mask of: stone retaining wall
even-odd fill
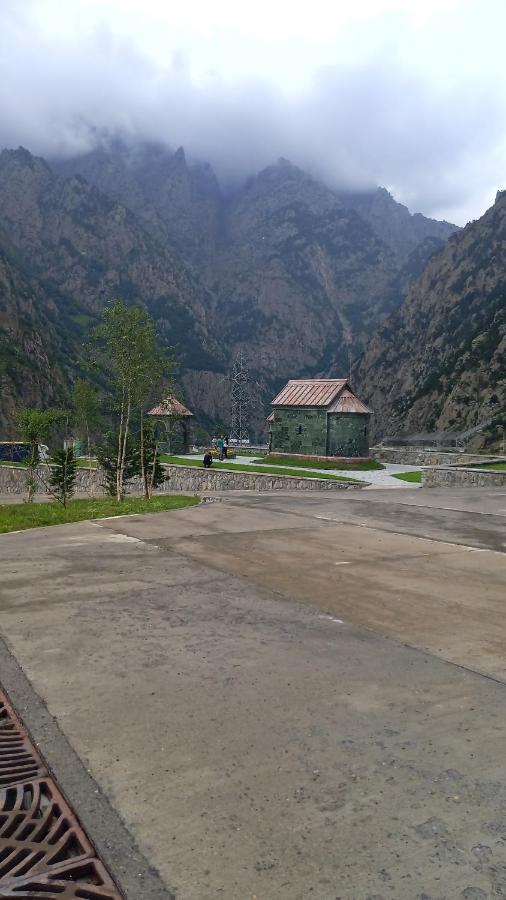
[[[207,470],[203,468],[169,465],[165,467],[169,472],[170,476],[169,486],[171,490],[179,490],[191,493],[199,493],[212,490],[247,490],[262,491],[285,490],[306,490],[329,491],[364,487],[366,483],[341,482],[337,481],[286,475],[274,475],[240,471],[236,472],[217,470]]]
[[[379,447],[371,450],[371,454],[383,462],[405,465],[426,466],[463,465],[474,463],[482,463],[496,460],[498,457],[447,451],[433,450],[426,448],[385,448]]]
[[[170,477],[165,484],[154,493],[185,492],[191,494],[199,494],[206,491],[237,490],[269,491],[280,490],[304,490],[327,491],[362,488],[366,483],[343,482],[323,479],[298,477],[287,475],[274,475],[236,471],[210,470],[198,467],[171,465],[164,465],[164,469]],[[0,466],[0,494],[23,494],[26,490],[26,469],[22,467],[14,467]],[[76,493],[87,493],[93,491],[96,495],[104,493],[101,472],[96,469],[78,468],[76,480]],[[128,485],[128,493],[133,494],[141,494],[143,489],[140,478],[134,478]],[[39,488],[40,492],[45,492],[42,483]]]
[[[435,487],[439,486],[448,487],[469,487],[473,486],[482,487],[506,487],[506,471],[497,471],[450,467],[436,467],[425,469],[422,474],[422,483],[424,487]]]

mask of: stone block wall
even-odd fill
[[[482,463],[493,460],[497,457],[487,457],[483,455],[458,452],[444,451],[427,448],[410,448],[406,447],[396,448],[385,448],[379,447],[373,449],[374,456],[383,462],[401,464],[426,466],[453,465],[463,465],[475,463]]]
[[[271,424],[272,444],[272,453],[282,453],[311,456],[369,457],[369,416],[350,413],[327,413],[325,409],[303,408],[275,409],[274,420]]]
[[[423,487],[483,487],[487,488],[498,487],[506,487],[506,471],[481,470],[477,469],[449,467],[434,467],[423,470],[422,479]]]
[[[272,475],[256,473],[217,470],[186,466],[166,465],[164,469],[169,477],[164,485],[154,493],[161,494],[180,492],[192,494],[199,494],[206,491],[239,490],[267,491],[280,490],[298,490],[331,491],[347,489],[359,489],[366,486],[366,482],[358,483],[299,477],[288,475]],[[26,492],[26,469],[22,468],[0,466],[0,494],[22,494]],[[96,469],[78,469],[76,483],[76,493],[80,494],[93,492],[96,496],[104,494],[101,472]],[[143,490],[141,480],[137,478],[128,483],[128,494],[142,494]],[[44,487],[40,484],[40,493],[44,493]]]
[[[316,454],[324,456],[327,454],[327,432],[326,411],[322,409],[308,408],[292,408],[288,409],[275,409],[274,420],[271,425],[272,437],[272,453],[280,452],[311,455]]]
[[[355,457],[367,457],[369,453],[369,415],[350,413],[343,414],[337,413],[328,413],[328,420],[329,431],[328,436],[327,455],[332,456]]]

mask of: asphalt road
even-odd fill
[[[481,900],[506,896],[505,679],[506,495],[472,491],[413,490],[321,495],[237,495],[183,511],[56,527],[0,537],[0,622],[5,645],[0,653],[0,677],[129,900],[177,897],[181,900],[382,900]]]

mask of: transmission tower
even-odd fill
[[[248,415],[251,402],[251,395],[248,369],[244,359],[242,350],[240,350],[237,355],[234,362],[231,375],[231,398],[232,402],[231,409],[230,439],[236,441],[240,445],[249,440],[248,421]]]

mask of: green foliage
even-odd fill
[[[334,475],[313,470],[295,469],[279,467],[271,465],[257,465],[231,462],[229,463],[213,461],[212,470],[217,469],[229,471],[236,471],[276,475],[280,475],[309,478],[316,478],[324,480],[345,481],[356,483],[356,479]],[[161,462],[170,464],[197,467],[202,467],[203,463],[201,459],[196,459],[193,457],[177,457],[162,455]]]
[[[54,465],[51,472],[49,483],[56,498],[65,506],[74,493],[77,467],[73,449],[71,446],[54,451],[52,461]]]
[[[402,473],[396,473],[392,476],[397,479],[412,483],[420,484],[422,481],[422,472],[406,472]]]
[[[64,421],[66,417],[66,413],[64,411],[57,409],[40,410],[32,408],[26,408],[18,411],[16,418],[16,425],[22,436],[25,441],[34,447],[40,443],[48,439],[53,429]],[[38,460],[38,448],[37,450],[37,462]]]
[[[0,533],[4,533],[36,527],[55,525],[91,519],[97,519],[112,516],[158,512],[184,508],[199,503],[199,497],[179,495],[156,497],[149,500],[139,497],[126,499],[121,503],[111,498],[102,498],[78,500],[71,500],[66,507],[58,503],[6,504],[0,506]]]
[[[32,408],[26,408],[18,411],[16,418],[16,425],[25,441],[30,444],[30,451],[27,460],[27,474],[26,483],[28,498],[28,502],[32,502],[38,486],[37,470],[40,460],[39,444],[48,438],[55,427],[66,419],[66,412],[56,409],[40,410]]]
[[[94,339],[99,352],[98,361],[109,375],[115,408],[119,415],[119,427],[115,466],[116,496],[119,502],[124,495],[124,483],[128,478],[128,463],[127,458],[129,454],[128,445],[131,419],[134,409],[141,412],[141,431],[143,427],[142,410],[165,374],[172,371],[172,363],[161,354],[158,348],[155,325],[147,311],[139,307],[129,306],[121,299],[116,299],[107,306],[103,313],[101,323],[94,332]],[[145,475],[144,442],[141,437],[141,469]],[[112,459],[109,455],[108,460],[108,485],[114,467]]]
[[[287,455],[283,456],[274,454],[269,454],[254,462],[266,463],[280,466],[304,468],[310,468],[316,470],[320,468],[324,469],[328,469],[360,471],[366,471],[381,470],[385,468],[383,464],[376,460],[372,459],[365,462],[341,462],[330,460],[321,461],[314,459],[301,459]]]
[[[102,444],[97,450],[97,460],[104,473],[106,489],[110,496],[117,496],[118,447],[120,438],[119,433],[115,431],[106,433]],[[127,434],[125,450],[121,500],[126,492],[126,483],[139,473],[139,454],[137,446]]]
[[[82,441],[86,441],[88,445],[88,453],[89,455],[90,436],[99,426],[101,422],[100,401],[97,389],[89,382],[81,378],[77,378],[74,384],[72,395],[73,417],[77,435]]]
[[[94,330],[94,339],[98,349],[98,364],[108,372],[118,409],[126,402],[132,406],[139,405],[147,401],[154,385],[160,382],[164,373],[173,368],[173,364],[162,356],[158,348],[156,329],[153,321],[146,309],[136,306],[129,306],[121,299],[116,299],[109,304],[103,312],[101,324]]]

